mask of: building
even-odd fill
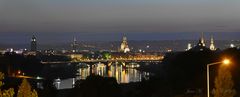
[[[31,49],[29,50],[33,51],[37,51],[37,44],[36,37],[33,35],[31,39]]]
[[[205,41],[203,33],[203,31],[201,37],[199,44],[200,42],[202,46],[207,46],[205,45]]]
[[[195,46],[188,50],[191,51],[198,51],[196,52],[201,51],[210,51],[210,49],[205,46],[205,41],[203,35],[203,34],[202,32],[201,39],[200,37],[199,41],[196,46]]]
[[[124,52],[125,53],[130,52],[130,49],[129,49],[127,41],[127,38],[124,34],[123,38],[120,49],[120,52]]]
[[[214,51],[215,50],[216,50],[214,43],[213,35],[212,37],[211,35],[210,44],[210,48],[209,46],[210,50]]]
[[[190,50],[192,47],[191,43],[188,43],[186,51]]]
[[[78,48],[78,44],[75,36],[73,39],[73,43],[71,44],[72,50],[73,53],[77,52]]]

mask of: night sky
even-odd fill
[[[200,34],[200,32],[210,32],[217,36],[218,39],[239,39],[240,34],[231,32],[240,32],[240,0],[0,0],[0,43],[13,42],[13,38],[19,42],[23,42],[28,41],[33,32],[35,32],[43,42],[53,41],[69,41],[75,34],[81,40],[114,40],[121,39],[122,34],[125,33],[133,40],[147,40],[186,39],[196,39]],[[225,31],[225,34],[221,33]]]

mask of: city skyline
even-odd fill
[[[43,33],[39,32],[31,33],[26,32],[22,33],[0,33],[0,43],[3,44],[25,44],[29,42],[32,35],[34,35],[38,38],[38,42],[41,44],[46,44],[63,43],[67,43],[72,42],[73,38],[76,37],[76,40],[80,42],[81,41],[101,41],[105,42],[110,41],[121,41],[124,34],[127,36],[129,41],[144,41],[148,40],[152,41],[165,40],[198,40],[201,35],[201,32],[191,32],[193,33],[187,32],[165,33],[78,33],[74,32],[64,33],[66,32],[58,33]],[[210,40],[210,37],[213,36],[215,40],[239,40],[240,36],[240,33],[236,32],[203,32],[206,40]]]
[[[240,97],[240,60],[240,10],[240,0],[0,0],[0,96],[17,97],[23,96],[26,97],[207,97],[223,95],[230,97]]]

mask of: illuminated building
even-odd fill
[[[127,38],[124,34],[123,38],[120,49],[120,51],[125,53],[130,52],[130,50],[128,46],[127,39]]]
[[[210,44],[210,48],[209,46],[210,50],[214,51],[215,50],[216,50],[214,43],[214,40],[212,36],[211,37]]]
[[[71,58],[72,61],[80,61],[83,56],[83,54],[73,53],[75,54],[71,54],[67,55]]]
[[[205,42],[203,32],[202,33],[201,37],[200,42],[202,46],[205,46]]]
[[[191,43],[188,43],[187,48],[186,50],[190,50],[192,47]]]
[[[37,44],[36,37],[33,35],[31,39],[31,51],[37,51]]]
[[[196,46],[190,49],[189,51],[209,51],[210,49],[205,46],[205,41],[203,35],[203,34],[202,32],[201,39],[200,37],[199,41]]]
[[[73,42],[71,45],[72,49],[72,52],[77,52],[77,48],[78,46],[77,42],[76,37],[74,37]]]

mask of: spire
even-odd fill
[[[74,35],[73,41],[73,45],[77,45],[77,40],[75,36]]]
[[[206,46],[205,45],[204,35],[202,31],[201,36],[201,40],[200,38],[202,45],[202,46]]]
[[[31,39],[31,41],[36,41],[36,38],[34,34]]]
[[[75,36],[74,35],[73,41],[76,42],[77,41]]]
[[[123,36],[123,42],[127,43],[127,38],[125,34]]]
[[[214,44],[214,40],[212,34],[211,37],[211,44]]]
[[[210,45],[210,50],[216,50],[214,43],[214,40],[212,35],[211,34]]]
[[[31,45],[30,50],[33,51],[37,51],[37,43],[35,35],[33,35],[31,39]]]
[[[72,48],[72,52],[75,52],[73,53],[77,52],[77,46],[78,46],[76,37],[74,35],[73,39],[73,43],[71,44]]]
[[[120,50],[121,51],[125,53],[130,51],[129,46],[128,48],[127,38],[125,34],[124,33],[123,38],[121,45]]]
[[[188,43],[186,51],[190,50],[192,47],[191,43]]]

